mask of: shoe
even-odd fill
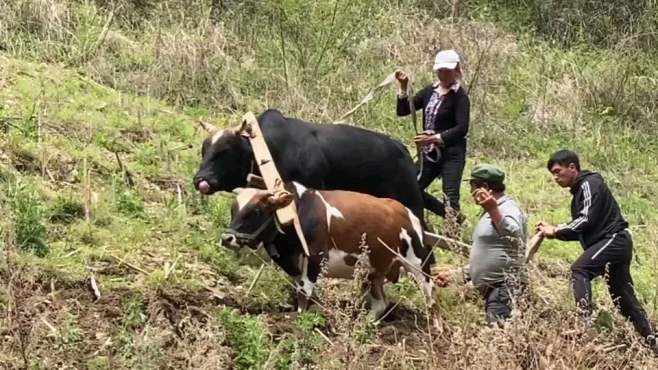
[[[658,340],[657,340],[655,335],[648,335],[650,336],[646,337],[646,342],[649,347],[652,351],[654,355],[654,356],[658,357]]]
[[[456,219],[457,223],[461,226],[466,220],[466,216],[460,211],[457,215]]]

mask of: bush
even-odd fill
[[[13,218],[15,233],[15,240],[16,244],[20,250],[33,253],[40,257],[44,257],[48,253],[49,248],[45,241],[46,229],[44,225],[44,213],[39,196],[34,188],[22,182],[17,182],[10,185],[8,191],[8,197],[13,214]]]
[[[66,224],[74,222],[76,219],[80,219],[84,217],[84,205],[78,200],[74,199],[72,195],[66,196],[58,196],[49,209],[49,220],[52,222],[62,223]]]
[[[261,368],[267,359],[270,348],[270,343],[268,339],[265,335],[265,329],[258,320],[250,317],[240,315],[235,313],[228,308],[225,308],[220,312],[219,317],[227,332],[227,336],[232,348],[236,350],[237,354],[236,363],[239,369],[250,369]]]

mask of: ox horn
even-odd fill
[[[247,120],[243,119],[240,124],[236,125],[233,129],[234,133],[237,135],[248,135],[249,125]]]
[[[202,128],[207,132],[211,134],[219,130],[217,127],[207,122],[200,120],[199,119],[199,123]]]

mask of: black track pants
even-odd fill
[[[609,236],[589,247],[584,252],[571,267],[574,293],[577,305],[587,313],[591,313],[592,294],[591,289],[591,280],[598,276],[605,275],[609,291],[616,305],[624,316],[631,321],[642,337],[646,338],[654,333],[650,322],[645,311],[636,297],[630,272],[633,245],[630,233],[626,230]]]

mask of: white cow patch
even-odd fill
[[[301,262],[302,266],[302,273],[298,280],[298,288],[303,294],[308,299],[310,299],[315,285],[310,279],[308,275],[308,258],[303,257]],[[302,306],[298,307],[298,312],[301,312]]]
[[[377,299],[371,296],[371,307],[370,311],[368,315],[372,320],[375,320],[385,313],[387,307],[387,303],[385,299]]]
[[[303,194],[307,191],[307,188],[303,185],[297,182],[294,182],[293,180],[293,184],[295,187],[297,194],[298,197],[301,198]]]
[[[413,229],[420,240],[422,241],[423,237],[423,232],[421,224],[419,219],[407,208],[408,215]]]
[[[401,241],[406,243],[408,247],[406,253],[404,256],[405,260],[404,262],[409,264],[413,264],[415,266],[420,266],[422,261],[415,255],[414,250],[412,244],[412,239],[405,228],[401,228],[401,231],[399,236]]]
[[[412,239],[409,235],[406,229],[402,228],[400,234],[400,240],[406,242],[408,246],[407,252],[404,257],[404,261],[402,261],[408,273],[412,275],[423,291],[431,305],[433,305],[435,301],[433,295],[433,290],[434,284],[432,280],[427,278],[422,272],[422,259],[415,255],[412,245]],[[415,224],[413,229],[416,229]],[[412,225],[414,222],[412,218]],[[417,222],[419,227],[421,225]]]
[[[214,144],[226,133],[224,129],[223,129],[216,131],[213,135],[211,139],[211,144]]]
[[[326,215],[327,225],[328,231],[330,231],[332,217],[335,217],[339,219],[344,219],[344,216],[341,211],[337,208],[331,205],[327,202],[319,191],[316,191],[316,193],[323,203],[325,207],[326,211]]]
[[[242,210],[252,199],[255,196],[259,194],[266,193],[266,191],[264,190],[252,188],[239,188],[234,191],[237,195],[238,210]]]
[[[346,264],[345,259],[348,255],[358,259],[358,255],[353,254],[349,254],[341,250],[335,249],[330,249],[328,257],[326,277],[334,278],[351,279],[354,273],[354,266],[350,266]]]

